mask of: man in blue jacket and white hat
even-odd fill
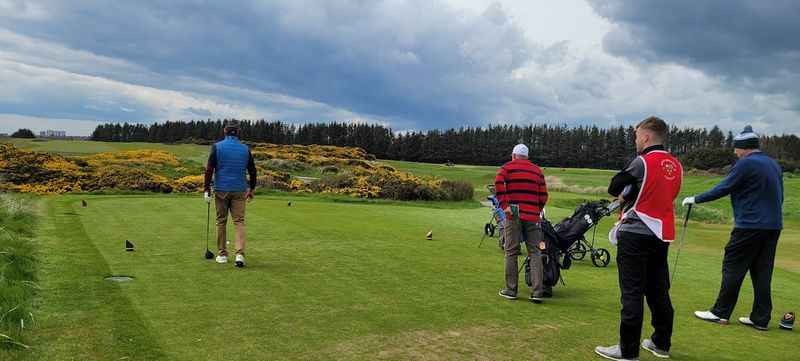
[[[776,161],[759,150],[759,136],[747,125],[742,132],[734,138],[734,151],[739,159],[724,180],[712,189],[702,194],[684,199],[683,206],[711,201],[730,195],[735,219],[735,224],[729,241],[725,248],[722,271],[722,282],[717,301],[709,311],[696,311],[695,316],[703,320],[723,324],[727,324],[735,306],[744,277],[749,270],[754,290],[754,299],[752,311],[749,317],[740,317],[739,322],[758,330],[767,330],[772,308],[771,293],[771,282],[777,243],[782,229],[783,181],[781,168]]]

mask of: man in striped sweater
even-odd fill
[[[521,253],[520,244],[524,239],[528,254],[531,259],[531,266],[532,292],[530,300],[535,303],[541,303],[543,297],[548,296],[543,288],[543,267],[539,248],[544,248],[543,235],[539,222],[541,212],[547,202],[548,196],[545,179],[539,167],[528,160],[528,148],[522,144],[517,144],[512,151],[512,160],[501,167],[498,171],[495,181],[496,195],[500,203],[501,209],[506,211],[509,221],[504,229],[505,245],[505,269],[506,287],[499,292],[500,296],[510,299],[516,299],[518,286],[518,257]],[[518,209],[517,213],[511,210]]]

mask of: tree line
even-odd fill
[[[634,131],[633,126],[604,128],[594,126],[540,125],[492,125],[485,127],[464,127],[456,129],[401,132],[376,124],[348,123],[335,122],[294,125],[278,121],[244,121],[242,123],[242,140],[278,144],[312,144],[359,147],[381,159],[434,163],[454,163],[484,165],[498,165],[508,160],[511,148],[519,142],[529,146],[532,160],[541,166],[616,169],[622,168],[635,152]],[[225,120],[207,120],[203,121],[171,121],[149,124],[109,123],[97,126],[90,139],[98,141],[128,142],[188,143],[209,144],[221,138]],[[732,151],[734,135],[715,126],[709,130],[705,128],[671,128],[668,137],[668,149],[683,160],[686,167],[705,169],[721,168],[733,163],[735,159]],[[761,142],[763,150],[779,160],[786,170],[792,171],[800,167],[800,139],[795,135],[762,136]]]

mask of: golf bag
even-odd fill
[[[568,269],[572,263],[567,256],[559,249],[554,237],[548,235],[544,228],[553,229],[548,220],[542,220],[541,225],[544,236],[543,240],[545,244],[545,250],[540,250],[540,254],[542,261],[543,287],[547,289],[556,286],[559,281],[563,281],[561,277],[561,269]],[[529,288],[532,284],[530,258],[527,256],[524,262],[525,276],[525,281]],[[568,264],[565,264],[563,260],[567,260]]]
[[[586,240],[585,233],[594,228],[595,233],[597,223],[603,218],[609,215],[619,207],[619,203],[615,202],[611,203],[606,200],[597,200],[599,201],[586,202],[578,206],[574,211],[573,215],[552,226],[553,232],[552,236],[555,237],[560,249],[565,250],[570,259],[577,260],[582,260],[588,254],[590,254],[593,264],[598,267],[606,267],[610,262],[610,254],[607,249],[594,247],[595,238],[593,235],[591,243]]]

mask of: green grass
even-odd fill
[[[430,208],[424,204],[346,203],[312,196],[296,197],[283,194],[262,195],[248,206],[248,267],[241,270],[203,260],[206,205],[197,197],[165,196],[64,196],[45,199],[46,216],[38,233],[42,243],[41,291],[31,352],[8,354],[17,359],[135,360],[310,359],[387,360],[404,359],[479,359],[596,360],[592,347],[616,341],[619,313],[616,262],[601,270],[582,260],[564,273],[567,285],[556,289],[556,298],[542,305],[502,300],[495,294],[503,283],[502,258],[493,238],[477,249],[487,208]],[[750,360],[768,354],[775,360],[792,360],[796,334],[774,329],[764,334],[736,325],[724,327],[695,320],[690,312],[711,306],[720,280],[721,251],[729,228],[723,225],[692,226],[672,292],[676,311],[673,357],[682,360]],[[800,286],[800,268],[793,256],[800,247],[800,234],[794,229],[786,231],[780,243],[773,285],[774,319],[783,311],[800,309],[795,290]],[[751,305],[752,293],[747,280],[735,315],[745,314]],[[102,280],[110,274],[134,275],[135,282],[116,284]],[[572,211],[553,206],[549,217],[559,219]],[[122,250],[125,238],[134,241],[138,251],[131,253]],[[604,220],[598,234],[606,234],[610,219]],[[426,242],[423,235],[432,228],[435,240]],[[80,208],[80,199],[87,199],[89,207]],[[652,331],[646,320],[644,335]],[[655,358],[642,354],[643,361]]]
[[[489,210],[472,202],[403,202],[263,191],[248,207],[248,267],[240,270],[201,259],[205,245],[206,206],[199,197],[164,195],[71,195],[41,198],[41,222],[32,232],[27,218],[8,223],[37,240],[39,291],[33,311],[36,318],[34,331],[26,336],[31,350],[0,350],[1,360],[180,360],[269,359],[372,360],[376,359],[595,360],[594,345],[615,343],[618,337],[619,293],[615,260],[608,268],[594,268],[588,260],[574,263],[572,269],[563,272],[567,284],[556,288],[556,298],[542,305],[502,300],[496,294],[503,283],[502,255],[494,238],[477,247]],[[772,330],[764,334],[736,324],[724,327],[695,320],[691,312],[712,306],[720,282],[722,251],[730,230],[731,209],[727,198],[699,207],[692,220],[713,221],[719,224],[691,222],[677,274],[671,293],[676,312],[672,356],[680,360],[745,360],[750,359],[795,360],[796,333],[777,330],[776,323],[782,312],[800,310],[796,291],[800,286],[800,222],[800,178],[786,178],[785,229],[779,242],[773,284]],[[567,186],[551,193],[547,216],[557,222],[583,200],[606,197],[579,191],[606,186],[614,171],[551,168],[543,170]],[[473,183],[479,199],[486,195],[485,184],[491,184],[497,167],[425,164],[385,161],[399,170]],[[203,161],[208,147],[86,142],[26,142],[25,147],[43,146],[42,150],[87,154],[108,147],[168,149],[188,161]],[[696,194],[713,186],[721,177],[686,177],[682,195]],[[752,303],[752,287],[746,279],[734,316],[747,315]],[[613,220],[607,217],[598,227],[598,244],[616,252],[604,239]],[[111,283],[102,279],[111,274],[127,274],[136,278],[132,283]],[[136,253],[122,250],[125,238],[135,242]],[[652,332],[647,311],[643,337]],[[428,230],[434,231],[434,241],[423,239]],[[87,199],[89,206],[82,209],[79,201]],[[641,360],[656,360],[643,352]],[[671,247],[671,265],[677,248]]]
[[[0,193],[0,350],[26,348],[28,331],[35,326],[35,319],[32,315],[34,298],[38,288],[36,283],[37,277],[36,245],[30,238],[33,234],[35,219],[31,205],[31,197],[11,196]]]
[[[65,140],[32,139],[2,138],[0,141],[4,143],[9,143],[20,148],[35,151],[56,153],[68,156],[77,156],[86,155],[104,152],[112,152],[148,149],[168,151],[176,155],[179,159],[186,159],[203,165],[208,156],[209,146],[189,144],[176,144],[176,145],[156,143],[132,143],[110,142],[81,141]]]

